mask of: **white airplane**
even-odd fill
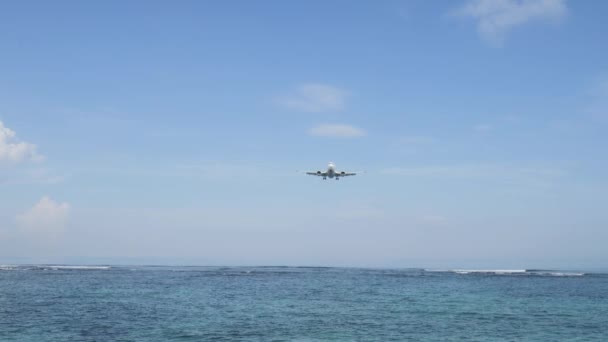
[[[357,173],[352,172],[338,171],[337,172],[335,164],[331,162],[329,162],[327,169],[325,172],[320,171],[312,172],[306,172],[306,174],[310,175],[323,177],[324,181],[327,177],[331,178],[335,178],[337,180],[342,177],[349,176],[353,176],[357,174]]]

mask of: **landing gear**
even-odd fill
[[[339,177],[334,178],[337,180],[335,181],[339,180]]]
[[[323,177],[323,180],[326,180],[326,177]]]

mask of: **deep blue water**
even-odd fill
[[[608,341],[608,275],[543,271],[511,272],[470,272],[382,269],[264,267],[143,267],[69,268],[40,266],[0,266],[0,341],[408,341]]]

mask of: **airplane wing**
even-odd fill
[[[357,173],[355,172],[343,172],[345,173],[340,172],[335,174],[340,177],[351,176],[357,175]]]
[[[325,177],[327,176],[327,172],[306,172],[307,175],[320,176]]]

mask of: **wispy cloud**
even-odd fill
[[[63,182],[67,176],[58,174],[52,169],[41,167],[37,167],[33,168],[10,168],[0,169],[0,186],[6,186],[30,184],[57,184]]]
[[[443,215],[432,214],[429,214],[425,215],[421,215],[419,219],[421,223],[436,225],[438,225],[446,223],[447,221],[446,217],[442,216]]]
[[[203,162],[188,164],[182,164],[176,165],[175,170],[182,177],[194,177],[217,181],[222,180],[233,180],[236,178],[257,178],[277,170],[271,169],[268,165],[241,163],[233,163],[221,161],[209,161],[207,162]],[[165,173],[169,173],[171,171],[165,171]]]
[[[36,145],[30,143],[17,140],[15,132],[6,126],[0,120],[0,162],[4,162],[19,163],[25,161],[40,161],[44,159],[44,157],[38,154],[36,150],[37,149]]]
[[[27,211],[19,215],[17,215],[16,220],[18,227],[24,232],[39,235],[55,235],[63,232],[67,222],[70,210],[70,205],[67,203],[59,203],[54,201],[45,195],[40,201]]]
[[[511,184],[524,184],[545,187],[555,183],[569,174],[565,169],[556,167],[540,165],[522,165],[491,163],[470,163],[468,164],[462,164],[431,166],[399,167],[386,168],[381,172],[386,175],[392,175],[414,177],[423,177],[447,179],[468,179],[476,181],[496,181]]]
[[[380,220],[386,217],[386,212],[381,207],[373,203],[368,203],[354,199],[341,201],[338,205],[332,207],[327,213],[328,216],[342,220],[352,220],[356,221],[365,220]]]
[[[321,124],[310,129],[308,134],[315,136],[331,137],[342,138],[348,138],[361,137],[367,135],[365,131],[359,128],[350,125],[342,124]]]
[[[596,84],[592,87],[590,97],[591,99],[587,111],[594,119],[603,122],[608,122],[608,77],[605,77],[596,82]]]
[[[402,136],[395,139],[392,144],[394,148],[398,149],[399,153],[414,154],[419,153],[433,149],[438,147],[438,139],[430,136],[418,135],[410,135],[406,136]]]
[[[493,126],[489,124],[485,124],[481,123],[483,124],[478,124],[473,126],[473,129],[477,132],[482,132],[480,133],[492,131],[491,130],[493,129]]]
[[[412,146],[425,145],[433,144],[437,142],[437,139],[427,136],[406,136],[398,139],[397,141],[399,144]]]
[[[339,111],[344,109],[348,93],[340,88],[324,84],[316,83],[307,83],[299,86],[290,94],[281,97],[276,100],[278,104],[286,108],[293,110],[305,112],[324,112]]]
[[[567,12],[567,7],[564,0],[468,0],[465,5],[455,11],[454,14],[460,16],[473,18],[477,20],[477,28],[480,35],[487,41],[496,45],[500,45],[509,31],[517,27],[536,20],[557,20],[563,17]]]

